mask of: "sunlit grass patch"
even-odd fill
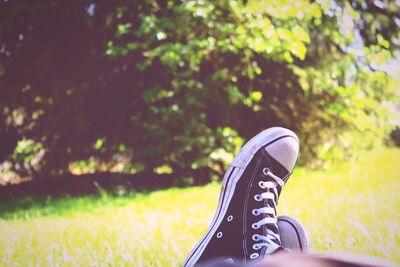
[[[367,153],[357,162],[348,163],[344,166],[333,171],[321,172],[311,172],[304,170],[299,170],[285,189],[282,195],[279,212],[292,215],[301,219],[312,233],[315,250],[320,251],[335,251],[365,253],[390,259],[400,263],[400,207],[400,174],[399,169],[400,149],[385,149]]]
[[[12,203],[14,209],[4,209],[10,203],[3,203],[0,224],[0,266],[176,266],[180,265],[191,248],[207,228],[215,210],[219,195],[220,185],[216,183],[201,187],[182,189],[171,189],[149,193],[130,193],[124,196],[114,196],[103,193],[99,196],[42,200],[32,203],[28,200]],[[364,253],[390,259],[400,265],[400,215],[398,211],[400,207],[400,184],[398,166],[400,155],[400,149],[384,149],[366,153],[358,162],[349,162],[342,166],[326,171],[311,171],[297,168],[282,194],[278,212],[299,218],[312,233],[315,251],[335,251]]]

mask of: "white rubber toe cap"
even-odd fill
[[[270,155],[276,160],[290,172],[292,171],[296,162],[299,150],[299,143],[296,135],[293,132],[293,136],[288,136],[280,139],[269,145],[265,148],[269,155]]]

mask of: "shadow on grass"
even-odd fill
[[[53,197],[49,196],[45,197],[41,196],[26,196],[24,197],[11,199],[5,202],[0,202],[0,219],[27,219],[46,216],[68,216],[69,214],[84,213],[93,211],[98,208],[122,206],[126,205],[134,199],[147,196],[150,192],[139,192],[127,190],[113,193],[102,191],[96,194],[81,196],[63,196]]]
[[[134,175],[110,173],[94,173],[96,174],[74,175],[67,175],[55,177],[47,177],[33,180],[14,185],[0,186],[0,218],[9,218],[14,217],[23,218],[33,216],[35,212],[39,212],[41,216],[49,214],[57,214],[59,208],[64,214],[77,207],[79,200],[83,203],[79,210],[87,211],[110,202],[113,206],[125,203],[138,195],[142,195],[155,190],[173,187],[184,187],[196,185],[202,185],[210,182],[209,175],[202,179],[184,178],[177,178],[177,174],[164,174],[160,175],[143,173]]]

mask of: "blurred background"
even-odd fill
[[[316,251],[340,251],[372,254],[400,263],[400,199],[399,193],[400,120],[400,1],[370,0],[284,0],[214,1],[202,0],[114,1],[40,0],[34,1],[0,0],[0,265],[83,266],[178,266],[204,231],[215,209],[221,180],[225,169],[244,142],[263,129],[274,126],[284,126],[296,132],[301,140],[301,151],[294,177],[283,194],[279,213],[295,216],[303,221],[312,233]]]

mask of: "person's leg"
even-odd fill
[[[375,257],[368,256],[364,255],[354,255],[338,253],[334,254],[328,254],[324,253],[318,254],[311,254],[289,253],[279,253],[267,258],[263,261],[250,267],[290,267],[294,266],[305,267],[394,267],[395,265],[387,261],[382,260]]]
[[[294,267],[292,266],[301,267],[395,267],[395,265],[387,261],[374,257],[362,255],[337,254],[311,254],[289,253],[284,252],[271,255],[265,258],[260,262],[255,262],[247,264],[241,263],[238,261],[228,261],[225,259],[216,259],[195,266],[198,267]]]
[[[290,130],[278,127],[274,127],[263,131],[246,143],[227,170],[223,180],[221,194],[216,214],[208,230],[186,259],[184,266],[188,267],[214,258],[237,259],[242,263],[246,263],[263,259],[264,255],[268,255],[283,249],[277,224],[276,205],[279,196],[284,185],[290,176],[296,161],[299,149],[299,142],[297,136]]]

